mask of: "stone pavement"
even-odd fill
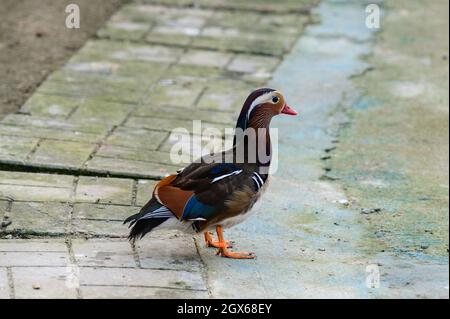
[[[169,0],[145,1],[141,0],[125,6],[61,69],[49,76],[17,113],[6,116],[0,123],[0,232],[0,298],[32,298],[163,297],[196,298],[212,296],[207,283],[207,273],[198,252],[199,243],[179,234],[154,234],[134,247],[124,240],[127,230],[121,223],[125,217],[139,210],[148,198],[156,181],[179,167],[170,163],[169,152],[174,142],[170,139],[170,130],[180,127],[192,130],[192,120],[202,120],[203,127],[232,127],[243,100],[249,91],[268,82],[277,67],[296,42],[311,19],[309,11],[318,1],[312,0],[255,1]]]

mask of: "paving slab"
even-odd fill
[[[150,87],[144,83],[138,86],[132,83],[115,83],[110,81],[96,82],[80,82],[70,81],[70,79],[65,79],[61,81],[57,81],[49,79],[38,88],[36,92],[41,94],[66,96],[74,98],[82,98],[99,99],[105,101],[120,103],[138,103],[144,95],[145,91]]]
[[[77,289],[67,284],[71,274],[70,270],[66,267],[15,267],[11,269],[14,282],[15,299],[33,299],[37,298],[50,299],[72,299],[77,298]]]
[[[0,220],[4,221],[3,220],[4,216],[5,216],[6,212],[7,209],[10,205],[8,200],[2,200],[0,197]]]
[[[235,124],[236,121],[234,112],[225,112],[225,110],[231,102],[235,100],[232,96],[232,94],[229,94],[230,102],[221,104],[226,106],[222,108],[222,112],[218,112],[211,110],[206,110],[200,109],[199,102],[197,104],[198,108],[189,110],[187,113],[184,108],[179,108],[171,106],[155,106],[151,104],[143,103],[140,107],[135,110],[134,115],[140,117],[152,117],[174,119],[199,120],[214,123],[226,124],[231,126]],[[215,98],[213,103],[207,102],[209,103],[204,102],[205,96],[211,97],[212,92],[209,92],[209,88],[204,91],[202,96],[200,99],[201,103],[208,105],[221,102],[220,96]],[[131,130],[135,132],[135,129]]]
[[[71,234],[77,236],[84,235],[82,236],[95,237],[126,238],[128,235],[128,229],[124,226],[122,221],[107,220],[101,219],[73,219],[71,222]]]
[[[136,148],[146,150],[156,150],[161,143],[163,141],[167,138],[168,134],[159,130],[151,130],[143,128],[118,127],[106,140],[105,143],[109,146],[118,146],[130,148]],[[157,129],[160,127],[155,127]]]
[[[131,299],[204,299],[209,297],[207,291],[188,290],[184,289],[160,288],[136,287],[112,286],[81,286],[81,293],[84,299]]]
[[[32,251],[20,252],[0,252],[0,266],[9,267],[14,267],[49,266],[60,266],[64,267],[68,263],[69,259],[67,252],[36,252]]]
[[[101,204],[79,203],[74,204],[73,218],[76,219],[94,220],[107,221],[112,221],[121,222],[127,217],[132,214],[137,213],[140,208],[140,206],[137,207],[133,206],[109,205]],[[148,183],[151,185],[154,183]]]
[[[100,142],[102,138],[106,133],[90,133],[74,130],[60,130],[52,127],[53,123],[49,123],[49,127],[37,127],[32,125],[28,126],[16,125],[4,125],[0,124],[0,134],[2,134],[2,139],[12,139],[18,137],[39,139],[46,139],[52,141],[64,141],[84,143],[88,144]],[[26,140],[17,138],[17,142],[21,145],[25,144],[22,148],[26,148]],[[4,145],[5,150],[1,152],[8,156],[9,143]],[[36,148],[35,144],[26,155],[28,156]],[[24,149],[22,155],[23,156],[27,149]],[[21,162],[18,159],[17,162]]]
[[[204,85],[201,83],[190,83],[187,82],[183,83],[175,83],[168,85],[164,83],[158,84],[151,93],[148,99],[153,104],[157,106],[166,105],[178,107],[192,108],[195,102],[198,98],[204,89]]]
[[[149,200],[151,197],[153,193],[154,188],[158,182],[154,181],[144,180],[139,180],[137,186],[137,188],[136,205],[140,206],[144,206]]]
[[[129,160],[96,156],[87,162],[86,167],[88,171],[100,174],[107,174],[105,175],[116,174],[133,178],[161,179],[181,168],[181,167],[170,164],[172,163],[166,164],[156,163],[144,161]]]
[[[9,288],[9,284],[7,275],[7,271],[6,268],[2,268],[4,267],[0,268],[0,299],[8,299],[10,296]]]
[[[36,137],[30,137],[8,136],[2,136],[2,138],[0,141],[0,157],[7,161],[12,161],[25,162],[28,156],[37,145],[40,139]]]
[[[55,117],[66,118],[78,106],[83,103],[83,100],[74,98],[71,99],[66,97],[60,96],[51,96],[39,94],[33,94],[20,109],[20,112],[43,117]]]
[[[9,214],[9,221],[12,223],[5,229],[9,232],[27,234],[48,235],[65,235],[67,224],[69,219],[71,208],[68,204],[53,203],[45,202],[13,202],[11,210]],[[19,190],[26,192],[29,190],[19,188]],[[42,196],[40,200],[44,200]],[[53,201],[56,197],[52,197]]]
[[[117,62],[153,62],[163,66],[175,62],[183,52],[183,49],[156,45],[149,46],[143,43],[123,42],[100,39],[98,40],[89,40],[80,52],[80,55],[75,55],[70,61],[83,61],[87,62],[98,59],[106,59],[107,61],[111,60]],[[157,66],[154,67],[158,70]]]
[[[139,259],[140,267],[145,268],[181,270],[199,273],[203,272],[203,265],[197,251],[194,240],[191,236],[187,236],[183,234],[173,233],[168,233],[163,233],[150,235],[148,238],[136,243],[136,249]]]
[[[170,158],[170,154],[168,152],[152,151],[144,149],[134,148],[129,148],[120,146],[108,145],[103,145],[96,154],[97,156],[115,159],[121,159],[126,160],[147,162],[154,163],[158,163],[162,165],[171,162]],[[159,144],[157,148],[162,148]]]
[[[74,122],[84,122],[86,121],[104,123],[108,123],[112,125],[118,125],[124,121],[128,115],[133,109],[134,105],[121,104],[111,103],[107,103],[99,101],[94,101],[81,104],[70,116],[70,120]]]
[[[132,197],[132,190],[134,182],[133,180],[129,179],[105,178],[81,176],[78,181],[75,198],[75,202],[101,203],[108,204],[127,205],[131,205]]]
[[[29,161],[36,165],[46,165],[47,163],[51,163],[50,167],[65,169],[79,169],[85,163],[96,148],[96,144],[92,144],[67,141],[56,141],[43,139],[45,140],[40,141],[39,145],[32,155],[29,157]]]
[[[185,289],[206,291],[206,289],[201,274],[192,272],[168,270],[160,270],[152,269],[151,271],[146,269],[114,268],[98,268],[84,267],[80,269],[80,281],[81,285],[107,286],[116,285],[123,286],[160,288]]]
[[[233,56],[232,54],[220,52],[210,51],[194,50],[190,50],[181,57],[179,63],[182,64],[194,65],[205,66],[210,67],[223,68],[228,65]]]
[[[81,239],[72,241],[72,248],[78,265],[82,267],[88,266],[93,267],[105,267],[128,268],[136,268],[136,263],[130,243],[125,239],[119,241],[110,239],[106,240],[85,240]]]
[[[0,251],[5,252],[33,252],[56,253],[62,253],[67,252],[67,247],[63,239],[11,239],[9,240],[0,240]]]
[[[67,202],[69,199],[71,194],[74,177],[72,176],[49,174],[41,174],[14,172],[0,171],[0,198],[21,201],[54,201]]]

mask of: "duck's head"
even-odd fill
[[[270,123],[271,118],[280,114],[295,115],[299,114],[287,104],[284,96],[280,91],[269,88],[261,88],[252,92],[247,98],[243,106],[236,126],[244,130],[250,126],[255,127],[267,127]]]

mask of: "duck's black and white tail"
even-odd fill
[[[155,228],[161,225],[165,222],[172,218],[176,218],[174,214],[166,207],[160,204],[156,199],[152,198],[140,211],[139,213],[131,216],[127,218],[123,224],[130,223],[129,227],[132,227],[129,234],[128,239],[133,241],[141,238],[151,231]]]

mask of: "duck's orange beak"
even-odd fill
[[[281,113],[289,115],[293,115],[294,116],[299,115],[297,114],[299,113],[288,105],[286,103],[281,112]]]

